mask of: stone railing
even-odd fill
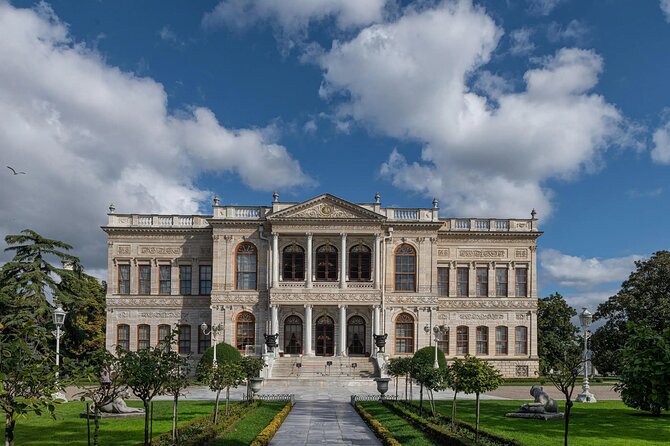
[[[220,206],[214,208],[214,218],[223,219],[257,220],[263,219],[270,210],[270,208],[258,206]]]
[[[458,218],[449,218],[440,220],[444,222],[443,230],[459,232],[461,231],[484,232],[521,232],[538,231],[537,226],[537,220],[529,219],[480,219],[474,218],[470,219]]]
[[[206,227],[209,216],[201,215],[157,215],[135,214],[108,214],[108,227],[134,227],[157,228],[179,228]]]

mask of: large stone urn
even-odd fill
[[[388,389],[390,378],[375,378],[374,380],[376,381],[377,385],[377,390],[379,391],[380,395],[380,400],[383,400],[385,394],[388,390]]]
[[[254,378],[250,378],[250,387],[253,394],[253,395],[257,394],[260,390],[264,379],[260,377],[256,377]]]
[[[378,353],[383,353],[386,342],[386,340],[388,336],[388,334],[383,334],[385,335],[374,335],[375,345],[379,348]]]
[[[278,333],[274,334],[264,334],[266,347],[268,352],[273,352],[274,348],[276,348],[278,344],[277,343],[277,339],[279,335]]]

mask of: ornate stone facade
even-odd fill
[[[432,208],[400,209],[380,207],[382,203],[354,204],[325,193],[302,203],[273,202],[271,206],[245,207],[214,205],[212,215],[123,215],[110,213],[108,225],[102,228],[108,235],[107,346],[134,349],[156,344],[166,329],[180,327],[178,350],[196,357],[213,342],[199,330],[202,323],[220,328],[217,340],[227,342],[251,354],[263,353],[263,333],[279,333],[279,353],[286,355],[368,355],[374,351],[373,334],[388,333],[387,354],[406,355],[432,343],[432,327],[444,326],[437,342],[448,358],[470,354],[489,360],[508,376],[532,375],[538,369],[536,320],[537,298],[536,263],[537,220],[531,219],[483,219],[439,218],[436,200]]]

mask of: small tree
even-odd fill
[[[165,386],[165,393],[173,395],[172,437],[173,444],[177,445],[178,404],[179,397],[182,393],[191,383],[189,376],[190,370],[188,358],[180,355],[173,351],[165,352],[169,363],[170,371]]]
[[[627,406],[651,412],[652,416],[660,416],[662,409],[670,410],[670,328],[660,334],[648,326],[629,323],[627,330],[630,334],[621,353],[622,360],[620,381],[615,387],[621,394],[622,400]]]
[[[452,403],[451,422],[452,429],[455,429],[456,417],[456,409],[457,393],[464,391],[464,382],[462,378],[464,375],[465,360],[459,358],[455,358],[452,364],[449,368],[449,372],[445,377],[445,385],[453,390],[454,394]]]
[[[398,385],[399,377],[404,375],[405,376],[407,375],[408,371],[406,358],[398,357],[394,357],[396,358],[391,358],[387,366],[388,375],[395,378],[395,392],[396,400],[398,397]]]
[[[475,357],[467,356],[459,369],[459,376],[460,386],[463,392],[470,393],[475,393],[476,397],[476,441],[478,444],[479,436],[480,404],[480,394],[497,389],[501,385],[503,381],[502,375],[492,366],[487,362]]]
[[[251,388],[251,379],[254,378],[259,377],[261,371],[266,365],[263,359],[259,358],[247,357],[243,357],[240,362],[247,383],[246,390],[247,400],[251,400],[252,395]]]
[[[214,345],[205,350],[201,357],[196,368],[196,380],[206,383],[209,378],[209,373],[212,371],[213,361]],[[233,345],[222,342],[216,345],[217,358],[217,362],[220,363],[232,361],[235,362],[241,361],[242,357],[239,351]]]
[[[538,331],[538,354],[540,358],[544,359],[544,364],[550,364],[554,362],[556,358],[560,359],[563,356],[564,346],[576,342],[578,338],[578,328],[570,320],[577,315],[576,310],[567,304],[562,295],[557,292],[549,296],[538,299],[537,321]],[[541,370],[541,374],[545,374],[548,370]]]
[[[220,394],[223,389],[226,389],[226,395],[225,416],[228,412],[230,393],[230,387],[236,387],[245,381],[245,374],[243,369],[239,362],[229,361],[221,363],[219,363],[217,367],[210,370],[208,378],[209,388],[216,393],[215,405],[212,418],[212,422],[216,424],[218,418]]]
[[[540,364],[543,369],[548,370],[547,377],[558,390],[564,395],[565,399],[564,432],[564,446],[568,445],[569,422],[571,409],[574,404],[572,400],[576,379],[581,375],[584,365],[584,361],[578,344],[568,344],[562,358],[555,358],[553,364]]]
[[[420,394],[419,413],[422,414],[423,404],[423,395],[424,387],[429,385],[438,390],[441,386],[443,381],[443,377],[441,373],[435,371],[434,367],[435,347],[428,346],[417,351],[414,355],[411,361],[411,372],[412,376],[420,385]],[[442,351],[437,349],[438,365],[441,370],[447,367],[446,360]],[[432,399],[432,392],[431,387],[429,387],[431,401],[431,405],[434,413],[434,405]]]

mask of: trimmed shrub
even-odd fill
[[[236,348],[229,344],[223,342],[216,345],[217,351],[217,362],[231,361],[236,362],[241,361],[242,356]],[[214,347],[209,347],[202,356],[196,368],[196,379],[200,381],[204,381],[212,365],[213,357]]]
[[[265,446],[269,444],[271,440],[274,436],[286,417],[287,417],[293,406],[294,405],[290,402],[285,405],[285,406],[271,421],[256,437],[250,444],[250,446]]]
[[[355,404],[355,409],[375,434],[381,441],[384,446],[402,446],[402,444],[396,440],[390,432],[377,420],[362,407],[358,404]]]
[[[427,346],[420,349],[413,355],[412,360],[416,362],[431,364],[431,366],[434,362],[435,352],[435,347],[431,346]],[[447,367],[447,361],[444,354],[441,349],[437,349],[437,355],[439,368],[442,369]]]

